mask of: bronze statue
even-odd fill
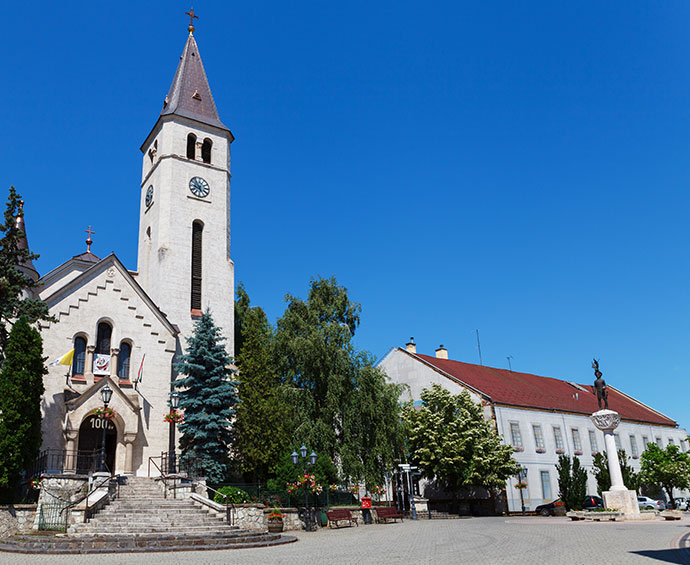
[[[605,409],[609,409],[608,402],[608,395],[607,386],[603,378],[602,379],[602,374],[599,368],[598,360],[594,359],[592,364],[592,368],[595,369],[595,376],[596,378],[594,384],[596,391],[598,406],[601,411],[602,407],[602,400],[603,400]]]

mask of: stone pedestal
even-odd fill
[[[626,518],[635,518],[640,516],[636,492],[627,489],[624,484],[614,436],[614,431],[620,423],[620,415],[614,411],[606,409],[593,413],[591,419],[595,426],[603,432],[604,436],[611,482],[611,489],[602,493],[605,507],[621,511]]]
[[[636,492],[631,490],[627,490],[606,491],[601,494],[603,494],[604,506],[607,508],[619,510],[623,513],[626,518],[632,518],[637,517],[640,515]]]

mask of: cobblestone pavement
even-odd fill
[[[420,521],[325,530],[312,533],[300,532],[296,543],[271,548],[192,552],[55,556],[0,553],[0,564],[25,565],[33,564],[68,565],[92,564],[105,565],[140,563],[148,565],[205,564],[285,564],[416,563],[548,564],[627,563],[677,563],[690,565],[690,518],[688,514],[682,521],[608,522],[571,522],[565,518],[515,517],[476,518],[457,520]]]

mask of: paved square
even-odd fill
[[[690,565],[690,549],[678,548],[680,543],[690,548],[690,518],[672,522],[653,521],[643,522],[571,522],[565,518],[512,517],[491,517],[457,520],[420,521],[383,525],[373,525],[320,531],[313,533],[299,532],[299,542],[272,548],[213,551],[136,554],[73,555],[69,556],[0,554],[0,564],[103,565],[140,563],[148,565],[233,564],[286,564],[415,563],[553,564],[624,563],[684,563]]]

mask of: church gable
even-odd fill
[[[122,320],[131,330],[136,328],[137,334],[148,334],[167,349],[175,349],[175,339],[177,331],[136,282],[113,253],[112,254],[82,273],[68,281],[64,286],[58,288],[53,284],[54,291],[51,295],[43,298],[51,312],[57,318],[59,326],[74,325],[68,319],[82,320],[86,316],[91,321],[95,311],[100,317]],[[43,323],[42,329],[52,328],[52,323]],[[90,327],[83,330],[88,334]]]

